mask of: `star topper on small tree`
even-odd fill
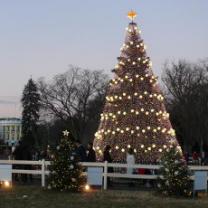
[[[67,137],[68,137],[68,136],[70,132],[68,130],[64,130],[63,132],[62,130],[63,135]]]

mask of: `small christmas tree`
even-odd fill
[[[171,196],[190,196],[191,190],[190,181],[189,177],[190,175],[188,167],[180,152],[174,147],[171,147],[173,148],[167,150],[163,155],[161,159],[161,163],[162,167],[160,168],[159,173],[160,176],[158,180],[158,189],[160,193]]]
[[[85,182],[85,177],[83,176],[83,172],[82,167],[79,163],[79,159],[75,151],[75,145],[73,139],[69,138],[69,133],[67,130],[63,132],[64,136],[61,140],[55,151],[53,152],[51,165],[50,167],[50,171],[48,189],[53,189],[61,191],[67,191],[78,192],[82,190]]]

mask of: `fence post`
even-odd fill
[[[42,187],[45,187],[45,159],[42,159],[41,164],[41,183]]]
[[[108,163],[106,160],[104,163],[104,190],[107,190],[107,179],[108,167]]]

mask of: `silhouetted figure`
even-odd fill
[[[30,160],[28,161],[32,160],[32,151],[28,145],[24,144],[22,146],[22,159],[25,160]],[[25,184],[28,180],[28,177],[29,179],[32,183],[32,175],[30,174],[22,174],[22,180]],[[28,170],[32,170],[32,165],[24,165],[24,169]]]
[[[103,161],[106,161],[110,163],[113,161],[110,153],[111,147],[110,145],[106,145],[105,149],[104,150],[104,154]]]
[[[96,162],[96,154],[93,148],[93,144],[92,143],[88,143],[88,151],[87,158],[87,162]]]
[[[86,151],[84,147],[79,140],[77,140],[75,141],[76,149],[76,154],[78,155],[80,162],[86,162],[87,160],[87,156]]]
[[[30,147],[25,142],[21,141],[20,141],[18,146],[16,148],[13,154],[14,154],[15,160],[32,160],[32,155]],[[31,170],[32,168],[32,166],[30,165],[16,165],[15,167],[16,169]],[[31,174],[27,175],[29,174],[21,174],[21,179],[23,182],[27,182],[28,180],[28,175],[31,182],[32,180],[32,176]],[[19,180],[18,176],[15,176],[15,180]]]
[[[15,149],[13,153],[14,160],[22,160],[22,141],[19,141],[19,142]],[[19,174],[14,174],[14,177],[15,181],[19,181]],[[12,166],[14,167],[12,168],[17,169],[21,169],[21,165],[16,165],[18,164]]]
[[[104,150],[103,161],[108,161],[106,162],[112,163],[113,160],[110,153],[111,147],[110,145],[106,145],[105,149]],[[112,186],[112,184],[110,179],[108,176],[107,181],[108,186]],[[109,167],[108,169],[108,173],[112,173],[113,171],[113,167]]]
[[[193,164],[197,165],[199,162],[199,156],[197,152],[195,150],[192,155],[193,160]]]

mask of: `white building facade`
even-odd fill
[[[6,143],[10,145],[14,144],[15,145],[21,139],[22,131],[22,124],[21,119],[17,118],[0,118],[0,140],[2,140]]]

